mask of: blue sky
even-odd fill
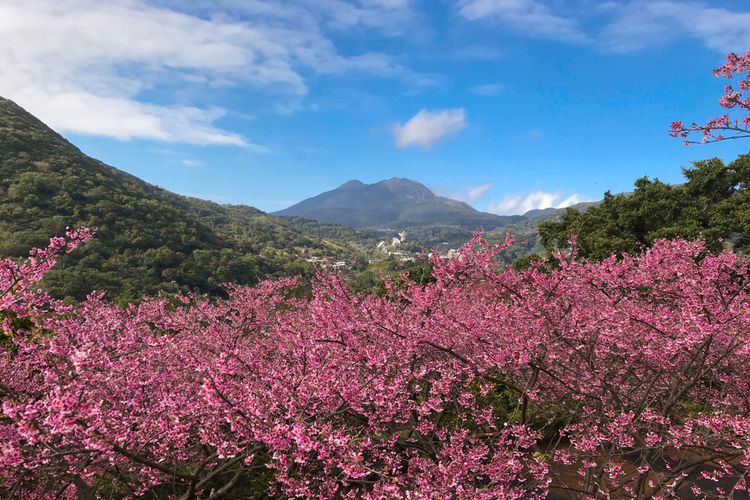
[[[394,176],[414,178],[440,193],[468,201],[481,210],[510,213],[598,198],[605,190],[628,191],[636,178],[645,175],[679,183],[681,168],[693,160],[717,156],[730,160],[750,148],[740,141],[686,148],[666,134],[671,120],[700,121],[717,114],[723,83],[711,74],[726,52],[750,50],[750,5],[747,1],[443,0],[109,0],[0,0],[0,95],[14,99],[90,155],[172,191],[226,203],[244,203],[272,212],[355,178],[369,183]]]

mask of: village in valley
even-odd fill
[[[389,259],[393,259],[399,262],[412,262],[421,256],[428,258],[432,258],[433,252],[425,254],[421,251],[421,247],[410,244],[407,240],[407,231],[398,231],[397,236],[393,236],[390,241],[385,239],[378,242],[374,248],[372,256],[367,260],[368,264],[373,264]],[[353,262],[325,256],[315,256],[304,258],[306,262],[320,268],[336,270],[344,270],[352,267]],[[459,254],[458,250],[454,248],[450,248],[439,256],[445,259],[451,259],[456,258]],[[449,242],[443,242],[440,246],[447,246]]]

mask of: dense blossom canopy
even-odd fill
[[[294,280],[265,282],[254,288],[228,286],[228,299],[211,300],[196,296],[162,296],[122,309],[95,294],[77,306],[64,305],[32,289],[55,258],[90,236],[83,230],[33,253],[25,263],[0,262],[2,337],[0,348],[0,492],[15,498],[100,497],[219,498],[261,491],[280,496],[378,498],[530,498],[556,491],[595,497],[666,497],[677,490],[728,495],[744,489],[750,458],[750,310],[748,261],[730,252],[707,255],[701,242],[659,240],[642,255],[613,257],[598,263],[579,261],[574,252],[556,255],[555,265],[535,263],[525,270],[498,267],[496,256],[510,243],[492,247],[477,236],[452,260],[433,260],[434,283],[391,285],[387,297],[352,295],[336,276],[321,276],[310,299],[294,298]]]
[[[670,128],[670,136],[675,137],[687,138],[696,133],[702,136],[700,141],[686,140],[684,144],[716,142],[729,139],[750,138],[750,117],[747,113],[750,109],[750,57],[750,50],[743,56],[733,53],[727,54],[725,64],[714,70],[714,74],[718,77],[732,78],[736,75],[741,77],[737,85],[725,85],[723,94],[718,102],[722,107],[738,112],[735,117],[727,113],[711,119],[706,123],[702,125],[695,122],[688,126],[681,121],[672,122]]]

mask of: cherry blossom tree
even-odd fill
[[[745,490],[750,458],[750,261],[730,252],[707,254],[701,242],[659,240],[642,254],[590,263],[577,259],[574,251],[556,254],[556,266],[536,262],[524,270],[499,267],[497,257],[512,241],[494,247],[477,236],[452,260],[433,259],[434,283],[389,284],[387,297],[353,295],[337,276],[320,276],[310,299],[298,299],[295,280],[267,281],[254,288],[227,286],[228,299],[165,295],[120,309],[96,293],[77,306],[63,305],[26,286],[7,287],[0,308],[26,320],[2,323],[6,341],[0,346],[0,491],[13,498],[78,498],[151,496],[162,498],[222,498],[266,490],[276,496],[376,498],[535,498],[555,492],[583,497],[666,498],[678,491],[727,496]],[[23,264],[3,261],[0,283],[34,283],[49,266],[50,256],[73,247],[81,238],[74,233],[71,240],[54,240],[49,250],[38,250]]]
[[[688,138],[694,135],[702,136],[700,140],[685,140],[686,145],[698,143],[702,144],[734,139],[750,138],[750,117],[747,113],[750,109],[750,56],[750,50],[743,57],[734,53],[728,54],[724,65],[714,70],[714,74],[718,77],[732,78],[737,75],[739,80],[736,86],[726,85],[722,97],[718,100],[721,106],[735,112],[733,116],[727,113],[711,119],[703,125],[694,122],[690,125],[686,125],[681,121],[675,121],[671,123],[669,134],[673,137]]]

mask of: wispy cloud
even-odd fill
[[[735,10],[718,2],[683,0],[627,0],[593,3],[579,2],[577,9],[568,9],[564,14],[553,9],[549,0],[456,0],[458,15],[467,20],[493,22],[521,34],[576,43],[590,42],[608,52],[623,53],[648,49],[661,42],[690,38],[699,40],[708,47],[723,52],[731,51],[742,52],[750,49],[750,13]]]
[[[509,27],[521,33],[536,37],[550,38],[570,42],[582,42],[587,40],[587,36],[582,32],[574,19],[556,14],[543,2],[539,0],[458,0],[458,11],[459,15],[470,21],[485,20],[497,22]]]
[[[700,2],[665,0],[638,0],[620,4],[611,3],[608,13],[614,17],[604,28],[600,37],[602,47],[613,52],[629,52],[651,48],[655,43],[687,37],[701,40],[707,47],[724,52],[729,51],[743,52],[750,49],[750,13],[734,11],[730,9]]]
[[[426,109],[422,109],[407,122],[395,124],[392,128],[395,144],[398,148],[413,147],[419,147],[425,149],[429,149],[439,140],[451,134],[456,133],[465,127],[467,122],[466,114],[463,108],[430,111]]]
[[[565,196],[559,193],[541,191],[537,190],[529,193],[518,195],[509,195],[497,202],[490,203],[488,207],[489,212],[501,215],[511,215],[522,214],[534,209],[557,208],[561,208],[577,204],[588,200],[580,195],[575,193]]]
[[[495,96],[501,93],[504,88],[502,84],[495,83],[493,84],[486,84],[474,86],[470,88],[471,92],[477,95],[484,96]]]
[[[201,160],[189,159],[181,159],[180,162],[183,165],[190,167],[200,167],[204,166],[204,164]]]
[[[470,201],[474,201],[480,198],[486,194],[492,186],[492,184],[488,182],[477,186],[469,187],[467,190],[467,194]]]
[[[261,153],[265,148],[221,127],[220,121],[227,111],[218,107],[200,107],[176,98],[170,104],[171,84],[193,92],[227,86],[243,86],[298,99],[308,93],[307,74],[339,74],[355,72],[388,76],[408,73],[387,55],[375,52],[342,55],[320,29],[322,21],[303,9],[304,3],[277,4],[255,0],[236,2],[235,10],[244,16],[235,17],[229,1],[218,2],[229,10],[209,16],[197,12],[205,2],[162,1],[155,4],[140,0],[116,0],[101,2],[94,0],[17,2],[13,0],[0,0],[0,93],[22,105],[58,130],[111,137],[125,140],[138,138],[169,142],[244,146]],[[355,9],[337,1],[314,0],[327,6],[325,21],[341,27],[365,25],[383,30],[397,25],[394,2],[372,0]],[[156,90],[162,96],[158,102],[146,100],[143,95]]]
[[[459,189],[455,188],[456,187],[445,189],[438,187],[433,189],[436,193],[449,198],[469,203],[473,203],[480,199],[487,194],[493,185],[491,182],[487,182],[477,185],[465,186]]]
[[[345,29],[356,27],[362,27],[376,29],[387,35],[394,36],[399,36],[416,29],[415,20],[418,16],[414,8],[412,0],[357,0],[353,1],[331,0],[303,0],[302,4],[327,14],[326,24]]]
[[[327,28],[342,30],[349,30],[353,28],[375,30],[387,36],[401,36],[418,28],[420,14],[415,10],[414,0],[286,0],[282,1],[254,0],[160,0],[161,4],[192,12],[207,13],[215,12],[217,8],[234,15],[272,16],[273,18],[298,21],[302,20]]]

